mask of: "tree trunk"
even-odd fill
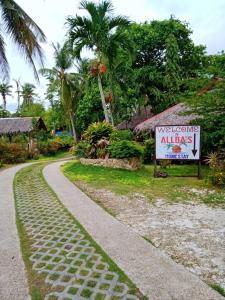
[[[102,105],[104,111],[105,121],[109,123],[110,123],[108,112],[106,105],[105,98],[102,86],[101,78],[99,74],[98,75],[98,85],[101,97]]]
[[[77,142],[77,137],[75,128],[74,123],[73,117],[71,111],[69,112],[69,116],[71,124],[73,134],[74,142]]]
[[[3,110],[6,110],[6,98],[7,97],[3,96]]]

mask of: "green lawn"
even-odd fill
[[[40,155],[39,159],[31,159],[27,161],[30,162],[36,162],[34,161],[41,162],[50,161],[55,160],[67,158],[71,156],[71,155],[68,150],[66,151],[59,151],[54,155]]]
[[[205,179],[200,180],[195,177],[179,177],[183,175],[187,175],[192,176],[197,174],[197,165],[173,165],[167,169],[168,173],[174,176],[170,176],[167,178],[153,178],[153,166],[151,165],[145,166],[141,169],[137,171],[132,171],[91,166],[87,166],[81,165],[78,161],[66,163],[62,168],[64,173],[72,182],[81,181],[85,182],[98,189],[104,188],[117,194],[126,195],[137,193],[143,194],[151,201],[161,197],[170,202],[185,200],[187,200],[194,197],[194,193],[192,193],[191,189],[207,189],[211,190],[212,188],[207,179],[208,167],[204,166],[202,169],[203,177]],[[224,203],[224,191],[217,190],[213,195],[209,194],[204,196],[202,200],[208,203]]]

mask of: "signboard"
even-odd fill
[[[156,148],[156,160],[166,159],[173,160],[173,159],[180,160],[200,160],[200,126],[193,126],[179,125],[177,126],[155,126]]]

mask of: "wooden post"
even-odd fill
[[[157,161],[155,157],[154,162],[154,177],[156,177],[157,167]]]

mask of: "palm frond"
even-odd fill
[[[40,28],[37,25],[14,0],[0,0],[1,11],[4,24],[4,28],[6,32],[17,46],[19,50],[32,67],[36,78],[38,79],[38,74],[34,62],[35,60],[42,65],[44,60],[44,55],[41,47],[39,43],[41,42],[45,42],[46,39],[44,34]]]
[[[3,38],[1,34],[0,35],[0,65],[1,79],[4,80],[9,78],[9,67],[7,59],[5,53],[5,43]]]
[[[118,16],[111,18],[109,21],[109,30],[111,30],[119,26],[122,27],[127,27],[130,23],[129,19],[123,16]]]

